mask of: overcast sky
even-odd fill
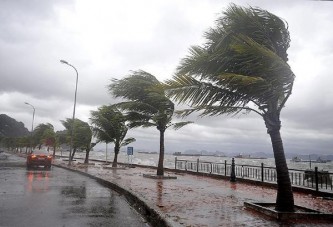
[[[60,120],[72,117],[76,75],[73,68],[59,62],[61,58],[75,66],[79,72],[76,117],[88,122],[91,110],[95,110],[102,105],[114,103],[114,99],[108,93],[106,87],[112,78],[121,78],[129,74],[131,70],[144,70],[154,75],[161,81],[171,78],[181,59],[187,55],[190,46],[204,44],[203,33],[213,26],[223,10],[229,5],[231,1],[215,0],[125,0],[120,1],[98,0],[62,0],[54,1],[32,0],[0,0],[0,112],[24,123],[27,128],[31,131],[32,115],[32,108],[23,102],[27,102],[36,107],[34,126],[43,123],[50,123],[58,130],[63,130]],[[308,153],[333,154],[333,75],[332,71],[333,57],[333,2],[299,0],[295,1],[267,1],[241,0],[232,2],[242,6],[257,6],[275,14],[288,22],[291,40],[291,46],[288,51],[290,65],[296,76],[293,93],[281,113],[282,127],[281,131],[286,153]],[[249,114],[231,118],[226,116],[203,118],[189,117],[196,122],[177,131],[167,130],[165,137],[166,151],[171,152],[190,149],[226,152],[272,152],[271,143],[263,121],[258,114]],[[155,128],[147,129],[138,128],[130,131],[129,136],[135,137],[134,149],[159,150],[159,133]]]

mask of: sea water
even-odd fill
[[[156,167],[158,163],[159,154],[143,153],[134,152],[133,155],[129,155],[125,152],[119,152],[118,158],[118,162],[136,164],[143,165],[152,166]],[[225,163],[226,160],[228,164],[231,164],[232,157],[203,156],[176,156],[172,154],[165,153],[164,158],[164,167],[169,168],[175,168],[175,157],[179,160],[196,161],[198,158],[200,162],[204,162]],[[310,167],[310,162],[294,162],[290,160],[292,159],[287,159],[287,164],[289,169],[295,169],[300,170],[313,169],[317,166],[319,171],[323,170],[326,171],[333,172],[333,161],[324,163],[314,163],[312,162]],[[263,163],[265,167],[275,167],[275,163],[274,158],[260,159],[235,158],[235,165],[242,165],[261,166],[261,163]],[[114,157],[114,152],[112,151],[104,152],[106,151],[91,151],[89,157],[92,159],[97,159],[105,161],[112,162]],[[75,157],[81,158],[85,158],[85,153],[80,152],[76,152]],[[68,155],[68,152],[63,152],[63,155]],[[61,152],[57,152],[58,156]]]

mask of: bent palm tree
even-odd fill
[[[217,28],[211,28],[205,35],[207,42],[203,47],[195,46],[190,49],[190,56],[183,59],[178,69],[177,74],[173,79],[166,82],[169,88],[168,94],[180,103],[189,102],[193,108],[182,111],[181,115],[185,116],[195,111],[200,111],[202,116],[211,116],[223,114],[237,114],[243,111],[248,112],[252,111],[260,115],[264,120],[269,135],[271,139],[276,164],[278,191],[276,201],[276,211],[294,211],[294,202],[291,184],[280,133],[280,113],[291,93],[295,76],[287,63],[287,51],[290,41],[288,29],[281,19],[267,11],[257,8],[243,8],[232,4],[217,21]]]
[[[110,92],[113,96],[124,98],[128,100],[115,105],[125,111],[127,119],[129,122],[128,126],[131,128],[138,127],[156,127],[160,134],[160,151],[157,171],[157,175],[162,176],[164,175],[164,170],[163,166],[164,158],[164,134],[166,129],[172,126],[174,129],[178,129],[192,122],[183,122],[171,123],[174,112],[174,103],[168,98],[165,95],[164,89],[159,81],[152,75],[144,71],[135,71],[130,75],[121,80],[113,79],[113,83],[108,86]]]
[[[90,127],[88,123],[75,118],[74,120],[74,124],[73,143],[73,151],[71,155],[70,159],[73,160],[75,154],[78,149],[81,150],[86,150],[86,157],[85,162],[89,161],[87,159],[89,155],[90,150],[94,145],[95,144],[91,143],[92,139],[92,132]],[[73,120],[68,118],[65,119],[67,120],[60,120],[63,125],[67,130],[67,141],[69,142],[71,138],[70,137],[73,123],[72,125]]]
[[[117,161],[119,152],[121,147],[129,144],[135,141],[135,138],[129,138],[125,139],[128,129],[126,125],[126,118],[118,109],[113,106],[102,106],[96,111],[91,111],[91,115],[90,122],[94,125],[93,130],[94,136],[96,136],[99,142],[102,141],[106,143],[114,142],[114,150],[115,154],[114,159],[112,165],[113,167],[117,167]]]

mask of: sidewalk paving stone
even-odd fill
[[[177,179],[154,179],[143,177],[144,174],[149,175],[157,173],[155,169],[142,167],[111,169],[104,168],[99,162],[94,165],[89,165],[84,168],[77,164],[73,164],[71,168],[113,183],[134,194],[141,199],[153,209],[157,211],[173,226],[199,227],[230,226],[267,226],[271,227],[278,226],[332,226],[333,224],[326,221],[320,221],[294,220],[287,223],[282,223],[263,215],[257,213],[244,207],[244,202],[263,202],[274,203],[276,198],[276,189],[263,186],[257,186],[239,182],[233,183],[227,180],[215,179],[203,176],[197,176],[189,174],[177,174],[170,172],[165,172],[165,176],[177,176]],[[295,204],[328,213],[333,213],[333,200],[328,200],[308,194],[298,192],[294,192]],[[68,168],[67,163],[61,161],[56,159],[55,164]]]

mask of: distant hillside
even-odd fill
[[[0,137],[19,137],[27,135],[29,135],[29,131],[26,127],[25,129],[23,122],[19,122],[14,119],[10,117],[5,114],[0,114]]]

